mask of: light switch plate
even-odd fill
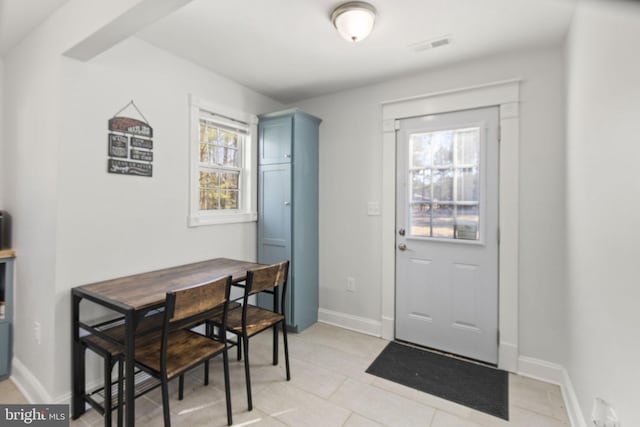
[[[378,202],[368,202],[367,213],[370,216],[378,216],[381,214],[380,211],[380,203]]]

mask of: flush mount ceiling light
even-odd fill
[[[368,3],[359,1],[355,1],[342,4],[334,9],[331,15],[331,21],[342,37],[351,42],[359,42],[368,36],[373,29],[376,13],[375,7]]]

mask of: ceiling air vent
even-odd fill
[[[448,45],[451,44],[452,39],[450,35],[447,35],[436,38],[411,44],[408,47],[415,52],[419,52]]]

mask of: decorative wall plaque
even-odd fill
[[[144,116],[132,100],[112,118],[108,122],[109,133],[108,138],[108,173],[151,177],[153,169],[152,165],[153,157],[153,130]],[[131,105],[141,117],[143,121],[129,117],[117,116]]]

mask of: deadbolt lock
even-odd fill
[[[405,230],[406,229],[402,228],[398,230],[398,234],[401,236],[404,236],[405,234]]]

